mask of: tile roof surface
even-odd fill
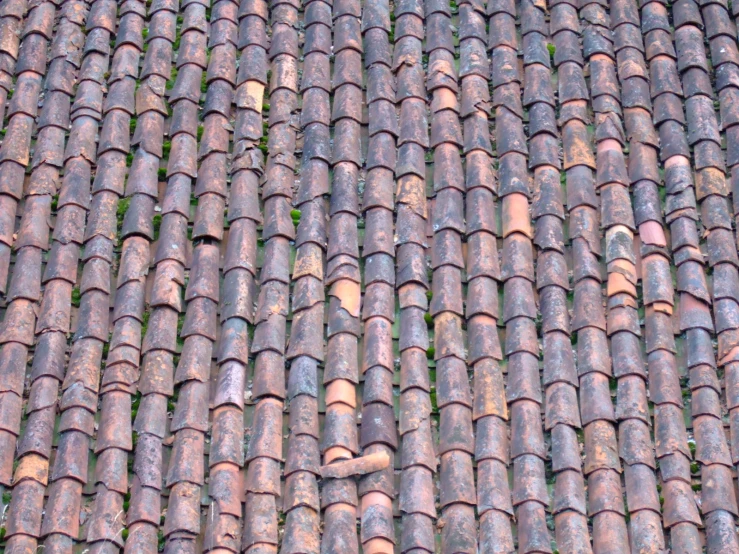
[[[739,461],[739,260],[734,220],[739,214],[739,3],[722,0],[227,0],[0,0],[0,551],[10,554],[218,553],[279,554],[555,554],[739,554],[735,466]]]

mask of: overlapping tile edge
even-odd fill
[[[739,552],[734,467],[739,454],[739,260],[733,226],[739,152],[739,53],[734,8],[719,0],[551,2],[536,0],[362,2],[358,0],[221,0],[85,1],[3,0],[0,4],[0,106],[5,117],[0,158],[0,473],[3,551],[336,553],[367,552]],[[357,477],[331,478],[321,466],[366,455],[384,469]]]

